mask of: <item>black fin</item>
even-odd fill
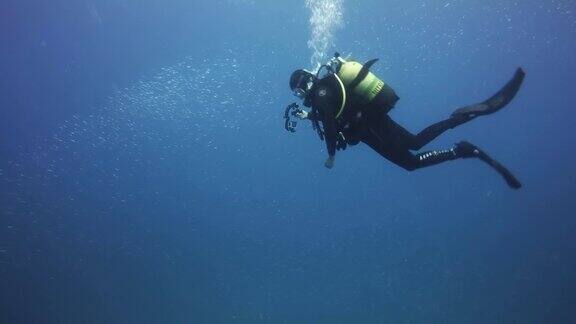
[[[505,167],[497,161],[488,156],[485,152],[480,151],[479,158],[486,163],[496,170],[504,179],[511,188],[515,189],[519,189],[523,186],[516,177]]]
[[[522,68],[518,68],[513,78],[494,95],[487,100],[481,103],[467,106],[458,109],[453,112],[451,116],[464,115],[474,117],[481,115],[487,115],[496,112],[505,106],[514,98],[521,86],[525,77],[525,73]]]
[[[501,175],[510,187],[514,189],[520,189],[522,186],[518,179],[505,167],[497,161],[492,158],[486,153],[476,146],[466,141],[462,141],[457,143],[455,147],[455,151],[458,157],[463,158],[478,158],[490,166]]]

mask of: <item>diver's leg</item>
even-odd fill
[[[443,133],[448,130],[465,123],[473,119],[473,117],[462,115],[457,115],[436,123],[427,127],[415,136],[412,140],[410,148],[412,150],[419,150],[426,145]]]
[[[405,149],[413,149],[411,148],[418,145],[418,137],[413,134],[397,123],[383,110],[374,109],[369,112],[368,111],[366,128],[369,130],[365,133],[377,138],[381,142],[394,143],[395,146]]]
[[[453,149],[432,151],[419,154],[413,154],[407,146],[397,143],[388,141],[388,139],[379,137],[377,133],[372,132],[364,137],[362,141],[383,157],[406,170],[411,171],[421,168],[434,165],[459,158],[458,154]]]
[[[511,80],[493,96],[484,102],[460,108],[453,112],[452,116],[459,115],[469,116],[473,118],[477,116],[490,114],[499,110],[508,104],[514,97],[518,91],[525,77],[525,72],[519,67]]]
[[[455,111],[449,118],[436,123],[426,128],[416,135],[411,133],[395,122],[382,110],[373,110],[369,115],[369,125],[383,138],[387,138],[412,150],[419,150],[446,131],[468,122],[478,116],[492,113],[499,110],[511,101],[518,91],[524,79],[525,74],[523,70],[519,68],[513,78],[497,93],[489,99],[482,103],[461,108]]]
[[[518,189],[521,188],[521,184],[508,169],[492,158],[486,153],[471,143],[464,141],[462,141],[454,145],[453,149],[440,151],[432,151],[419,154],[417,156],[420,161],[418,165],[419,168],[437,164],[450,160],[461,158],[477,158],[486,163],[501,175],[510,187],[514,189]]]
[[[410,148],[413,150],[418,150],[436,138],[441,134],[446,131],[469,121],[480,115],[485,115],[493,113],[499,110],[509,103],[514,97],[518,91],[524,79],[525,75],[523,70],[519,68],[512,79],[499,91],[489,99],[481,103],[457,109],[449,118],[434,124],[428,127],[412,138],[410,142]]]
[[[474,118],[462,115],[454,116],[442,121],[436,123],[426,128],[416,135],[413,134],[390,118],[383,110],[373,110],[368,113],[367,118],[368,127],[374,135],[382,139],[388,141],[393,142],[397,145],[412,150],[419,150],[424,146],[436,138],[447,130],[454,128]]]
[[[481,103],[457,109],[449,118],[428,127],[422,131],[416,136],[411,149],[418,150],[433,140],[447,130],[453,128],[469,121],[480,115],[487,115],[495,112],[507,105],[514,97],[518,91],[524,79],[525,75],[524,71],[520,68],[518,68],[513,78],[501,89],[493,96],[489,99]]]
[[[380,118],[379,125],[374,125],[373,121],[370,122],[370,127],[377,132],[380,137],[394,142],[411,150],[419,150],[446,131],[469,121],[473,118],[465,116],[454,116],[434,124],[426,128],[416,135],[413,134],[394,121],[387,115]]]
[[[511,188],[517,189],[521,188],[521,184],[510,171],[477,147],[470,143],[463,141],[456,144],[453,148],[446,150],[436,150],[415,154],[411,153],[407,148],[383,141],[372,133],[361,140],[386,159],[403,168],[409,171],[413,171],[422,168],[461,158],[478,158],[486,163],[496,170],[504,179]]]

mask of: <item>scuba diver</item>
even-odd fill
[[[338,53],[315,73],[302,69],[297,70],[292,73],[289,84],[295,96],[303,100],[303,104],[310,111],[302,110],[295,102],[285,109],[285,129],[294,133],[297,122],[292,117],[303,120],[310,120],[321,140],[325,140],[328,154],[325,166],[330,169],[334,166],[336,151],[363,142],[386,159],[403,168],[410,171],[457,159],[477,158],[486,163],[497,171],[511,188],[518,189],[522,186],[511,172],[475,145],[462,140],[449,149],[412,153],[419,150],[446,131],[481,116],[492,114],[504,107],[514,98],[524,79],[526,73],[519,67],[511,80],[492,97],[480,103],[456,109],[449,118],[431,125],[415,135],[405,129],[390,118],[388,113],[395,105],[399,98],[391,87],[371,72],[370,68],[378,59],[371,60],[364,64],[343,59]],[[319,75],[324,68],[326,75]]]

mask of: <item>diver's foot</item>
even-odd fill
[[[473,118],[478,116],[491,114],[506,106],[514,97],[517,93],[521,86],[525,77],[525,73],[522,68],[518,68],[513,78],[491,98],[481,103],[463,107],[456,110],[452,113],[451,117],[461,116],[465,116],[469,118]]]
[[[455,143],[454,151],[457,157],[462,158],[467,158],[480,157],[480,154],[483,153],[479,148],[472,144],[466,141],[462,141],[456,144]]]

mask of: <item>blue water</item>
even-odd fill
[[[328,51],[338,50],[362,61],[380,57],[373,70],[395,88],[401,99],[390,115],[413,133],[449,115],[455,108],[485,99],[509,79],[518,65],[528,72],[519,96],[504,110],[448,132],[428,148],[448,148],[462,138],[476,143],[511,169],[525,185],[520,191],[511,191],[497,174],[478,161],[460,160],[410,173],[388,162],[361,144],[337,154],[335,169],[324,169],[325,148],[305,122],[293,136],[283,129],[283,107],[295,99],[288,92],[288,77],[294,69],[311,65],[309,10],[302,1],[225,0],[150,0],[50,1],[2,0],[0,12],[0,323],[574,323],[576,295],[575,201],[574,86],[576,82],[576,1],[488,1],[345,0],[341,27],[335,29]]]

